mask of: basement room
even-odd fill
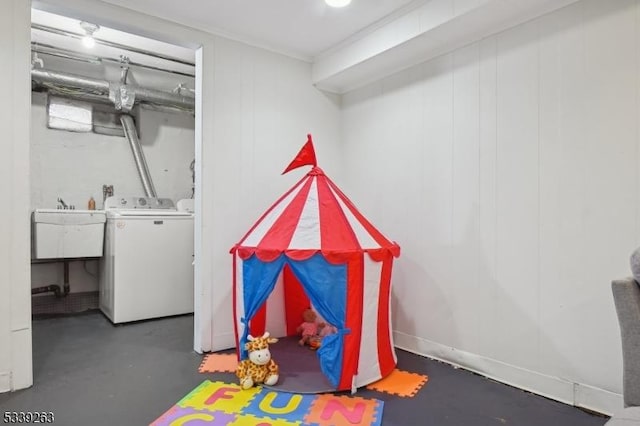
[[[6,0],[0,3],[0,77],[5,91],[0,107],[0,188],[6,202],[0,213],[0,412],[2,424],[50,423],[67,426],[288,425],[333,426],[541,426],[640,426],[640,173],[640,0],[191,0]]]

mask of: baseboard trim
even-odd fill
[[[605,414],[609,416],[623,408],[623,396],[619,394],[583,384],[576,383],[574,386],[574,406]]]
[[[32,333],[31,328],[27,329],[19,330],[12,332],[11,344],[12,348],[12,361],[13,367],[11,381],[11,391],[27,388],[33,385],[32,347]]]
[[[428,357],[481,375],[496,381],[557,401],[570,405],[609,415],[616,411],[623,406],[622,395],[579,383],[574,383],[562,378],[550,376],[541,373],[504,363],[500,361],[463,351],[421,338],[397,331],[393,331],[395,347],[420,355]]]
[[[8,392],[11,391],[11,374],[8,372],[0,372],[0,393]]]
[[[211,351],[213,352],[233,348],[235,347],[235,335],[232,331],[228,333],[218,334],[213,336],[212,340]]]

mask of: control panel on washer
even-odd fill
[[[168,198],[138,197],[110,197],[105,200],[105,210],[114,209],[118,209],[122,210],[129,209],[168,209],[175,210],[175,206],[172,200]]]

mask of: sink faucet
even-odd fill
[[[114,190],[113,185],[103,185],[103,206],[104,206],[105,199],[114,195]]]
[[[63,209],[68,209],[68,205],[66,204],[62,198],[58,197],[57,201],[61,204]]]

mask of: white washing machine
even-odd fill
[[[170,199],[142,197],[110,197],[105,202],[106,217],[104,254],[100,263],[99,298],[100,309],[114,324],[189,313],[194,311],[194,274],[193,265],[194,243],[194,215],[190,212],[177,210]]]

